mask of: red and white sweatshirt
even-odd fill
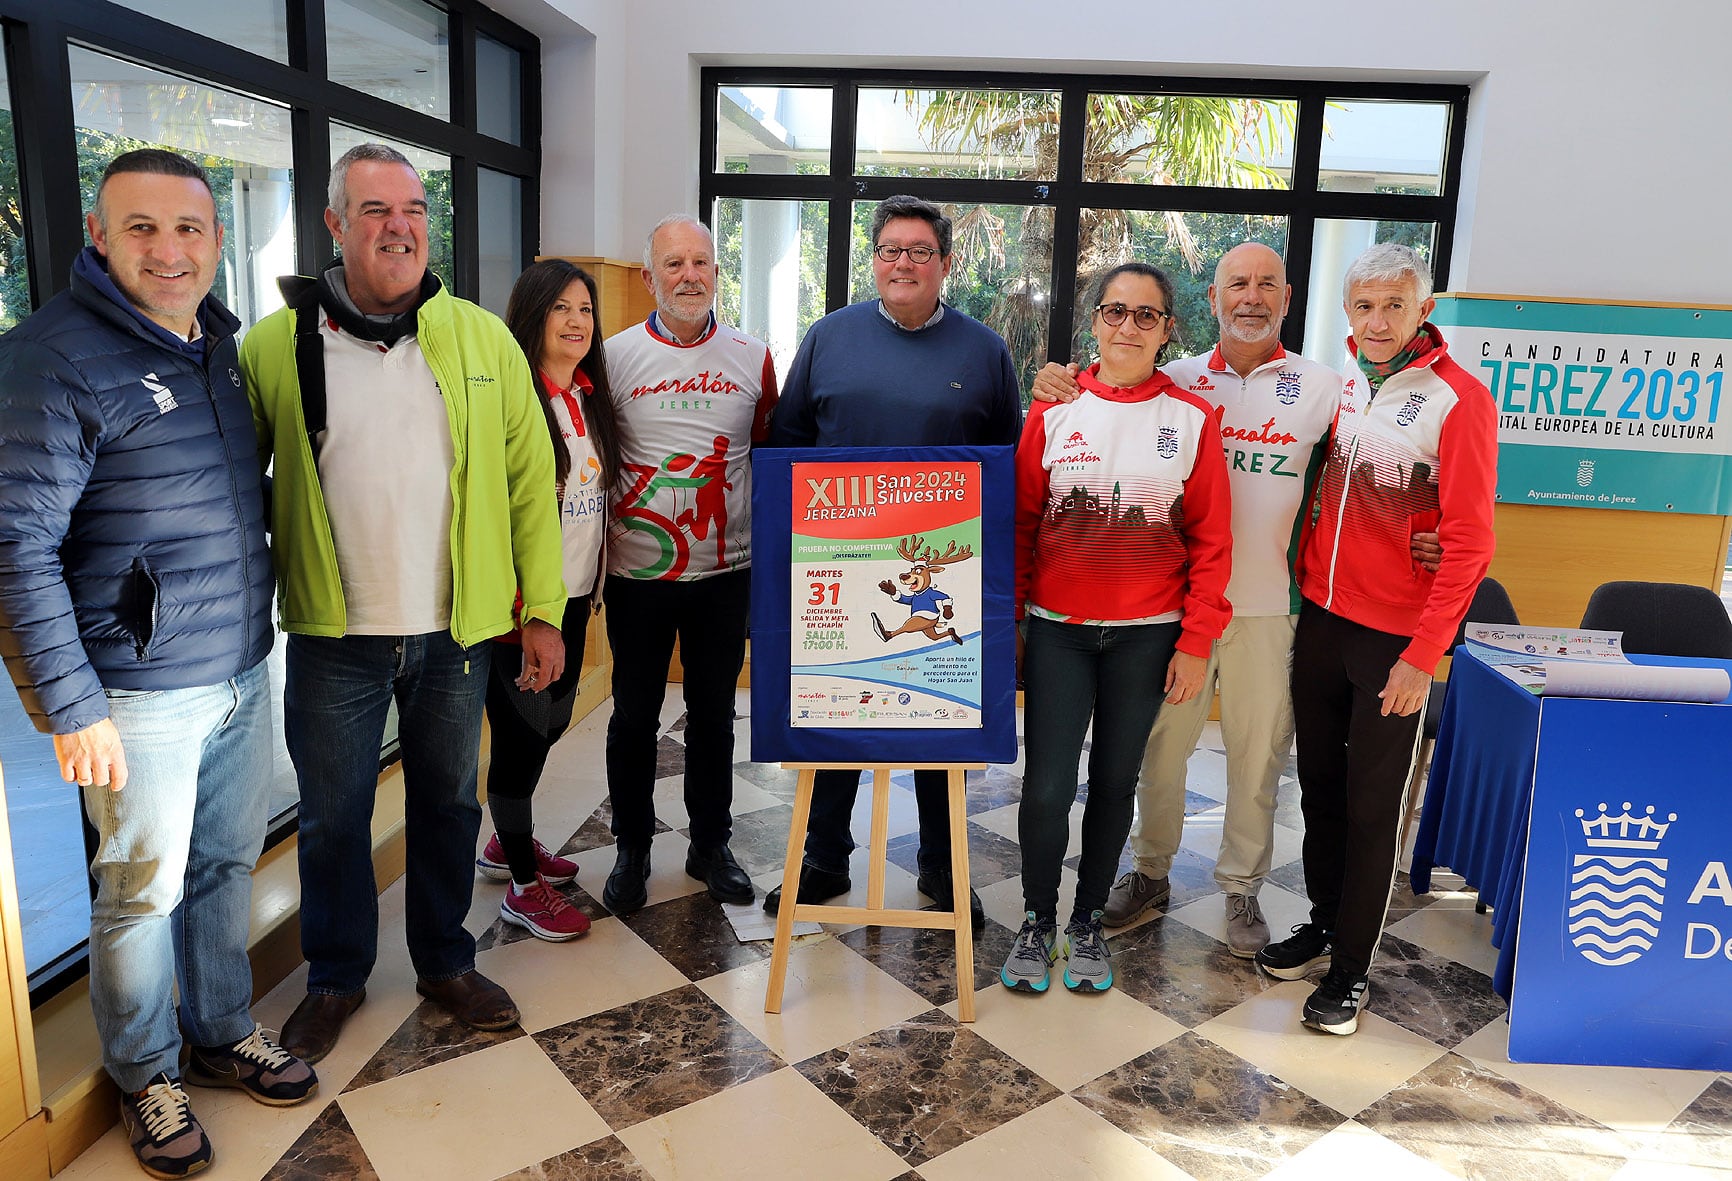
[[[1299,576],[1303,597],[1346,619],[1383,632],[1412,637],[1400,659],[1429,674],[1449,648],[1494,552],[1497,411],[1487,387],[1452,359],[1438,330],[1428,323],[1421,327],[1434,346],[1373,391],[1362,373],[1348,373],[1337,414],[1330,454],[1318,486],[1317,505],[1300,551]],[[1411,559],[1410,536],[1421,531],[1437,531],[1444,552],[1435,575]]]
[[[1027,609],[1062,620],[1125,624],[1182,620],[1178,650],[1206,658],[1232,616],[1225,592],[1232,571],[1231,509],[1227,467],[1220,442],[1218,409],[1177,387],[1160,371],[1133,389],[1112,388],[1098,378],[1098,364],[1078,375],[1083,394],[1073,403],[1033,403],[1016,454],[1016,599],[1019,617]]]

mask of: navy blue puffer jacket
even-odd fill
[[[159,690],[218,684],[253,667],[271,648],[270,606],[273,586],[255,434],[233,342],[240,322],[212,297],[199,311],[206,340],[190,349],[124,306],[92,249],[75,265],[71,287],[0,339],[0,654],[36,727],[48,733],[71,733],[109,716],[103,689]]]

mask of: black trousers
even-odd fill
[[[1399,854],[1399,833],[1424,710],[1406,717],[1381,715],[1380,691],[1410,638],[1375,630],[1346,620],[1307,600],[1298,619],[1292,663],[1292,688],[1302,812],[1304,819],[1303,863],[1313,922],[1333,931],[1333,966],[1355,975],[1366,974],[1380,938]]]
[[[743,663],[749,604],[750,570],[739,570],[691,581],[638,580],[609,576],[605,592],[607,629],[613,656],[613,712],[608,725],[606,757],[613,832],[620,845],[647,849],[655,831],[653,792],[657,768],[657,736],[675,639],[680,644],[685,708],[684,794],[693,845],[701,848],[725,843],[730,839],[736,683]]]
[[[514,683],[522,668],[522,649],[516,643],[494,642],[485,705],[492,741],[487,784],[488,800],[529,800],[536,787],[551,748],[570,724],[586,645],[590,595],[569,598],[561,623],[566,659],[561,677],[539,693],[519,690]],[[530,832],[527,823],[505,826],[513,832]],[[498,809],[494,809],[496,827],[499,823]]]

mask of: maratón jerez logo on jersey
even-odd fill
[[[692,377],[665,379],[654,384],[636,386],[630,392],[630,397],[634,399],[649,395],[679,395],[690,394],[727,395],[745,393],[744,388],[723,374],[704,370]]]

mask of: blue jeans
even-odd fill
[[[262,847],[271,770],[268,673],[263,661],[237,678],[217,685],[165,691],[107,691],[110,715],[120,735],[130,778],[119,793],[95,786],[82,789],[85,806],[100,839],[91,870],[97,884],[90,929],[90,994],[106,1068],[122,1091],[140,1091],[159,1071],[178,1078],[181,1040],[172,993],[178,978],[180,1023],[192,1045],[230,1045],[251,1033],[252,973],[247,953],[252,871]]]
[[[414,968],[422,979],[441,982],[474,968],[474,938],[462,927],[472,898],[475,845],[482,815],[476,793],[480,735],[490,650],[486,642],[464,649],[446,632],[404,636],[288,637],[284,707],[286,745],[296,769],[301,797],[298,852],[302,893],[301,936],[310,993],[347,996],[364,987],[376,959],[378,924],[370,825],[379,773],[379,758],[388,706],[396,701],[405,794],[407,864],[405,933]]]
[[[1083,738],[1093,720],[1077,890],[1072,917],[1085,917],[1104,906],[1132,819],[1136,785],[1146,743],[1164,696],[1164,680],[1181,629],[1178,623],[1107,626],[1064,623],[1030,615],[1027,621],[1023,671],[1025,690],[1025,769],[1019,819],[1025,909],[1056,918],[1061,866],[1068,839],[1067,813],[1077,794],[1077,773]]]

